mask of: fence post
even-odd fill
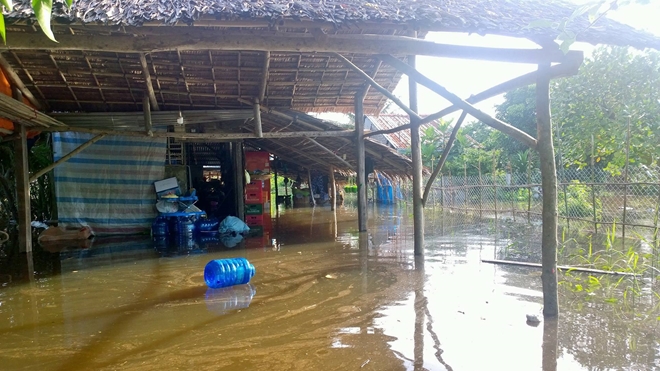
[[[508,188],[508,192],[511,202],[511,209],[512,217],[514,222],[516,221],[515,210],[515,206],[514,199],[515,197],[513,185],[514,183],[512,167],[510,160],[508,161],[509,179],[510,179],[509,184],[507,184]]]
[[[468,211],[468,197],[467,178],[467,162],[464,162],[464,197],[465,213],[467,217]]]
[[[527,165],[527,187],[528,191],[527,214],[527,222],[530,223],[531,205],[531,196],[532,198],[531,191],[531,161],[532,151],[529,151]]]
[[[445,195],[444,186],[444,178],[442,174],[440,174],[440,206],[442,211],[444,212],[444,193]]]
[[[591,138],[591,179],[592,207],[594,230],[595,234],[599,233],[598,232],[597,215],[596,205],[595,178],[595,172],[596,170],[594,161],[595,147],[594,137],[592,133]]]
[[[479,157],[478,161],[478,165],[479,183],[479,193],[480,197],[479,208],[479,215],[480,219],[482,218],[483,200],[483,185],[481,167],[481,161]]]
[[[449,169],[448,167],[449,185],[449,204],[448,209],[452,210],[454,206],[454,190],[453,185],[454,182],[450,167]]]
[[[654,221],[654,243],[653,247],[655,254],[656,267],[657,267],[657,263],[660,258],[660,254],[658,252],[658,248],[660,248],[659,243],[658,237],[659,231],[660,208],[660,181],[657,186],[657,190],[658,196],[657,200]]]
[[[493,158],[492,178],[493,178],[494,197],[495,213],[495,218],[497,221],[498,217],[498,201],[497,188],[496,167],[496,158]]]
[[[622,233],[622,249],[625,250],[626,227],[627,205],[628,181],[629,154],[630,144],[630,122],[631,120],[629,115],[628,120],[626,138],[626,160],[624,168],[624,193],[623,210]]]

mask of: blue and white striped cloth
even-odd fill
[[[166,152],[166,138],[133,138],[109,136],[100,140],[54,169],[56,197],[58,208],[58,219],[61,226],[72,226],[89,225],[96,235],[135,233],[147,231],[156,216],[154,182],[163,178]],[[54,157],[56,161],[93,137],[93,134],[66,132],[53,134],[53,143]]]

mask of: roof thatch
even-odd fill
[[[481,34],[495,34],[534,39],[553,40],[559,31],[549,28],[527,29],[530,22],[540,20],[561,21],[570,17],[577,5],[561,0],[419,0],[415,1],[385,0],[296,1],[286,0],[248,1],[218,0],[135,0],[107,1],[95,0],[75,1],[71,9],[65,7],[62,0],[56,0],[55,13],[57,20],[62,23],[78,23],[139,26],[149,23],[173,24],[177,23],[192,24],[201,20],[238,20],[265,21],[273,25],[290,21],[327,22],[339,28],[375,23],[404,25],[408,28],[431,31],[467,32]],[[658,38],[605,18],[600,19],[590,28],[586,14],[570,23],[571,30],[579,32],[576,39],[593,44],[601,43],[627,46],[660,48]],[[21,19],[33,17],[29,0],[19,0],[11,17]]]

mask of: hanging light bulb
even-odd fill
[[[182,113],[183,112],[179,111],[179,116],[176,121],[178,125],[183,125],[184,123],[184,119],[182,115]]]

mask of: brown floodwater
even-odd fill
[[[641,300],[628,311],[561,289],[561,319],[532,326],[526,323],[526,314],[541,314],[540,272],[534,269],[481,263],[481,258],[496,258],[513,243],[539,247],[540,230],[532,226],[508,225],[427,211],[425,260],[413,258],[410,208],[371,207],[368,233],[356,233],[356,210],[348,205],[333,213],[327,208],[284,210],[273,222],[273,230],[267,237],[250,238],[231,249],[209,239],[192,244],[153,244],[150,239],[98,239],[85,249],[62,247],[51,252],[37,247],[29,269],[24,255],[3,251],[0,279],[0,370],[467,370],[659,370],[660,348],[657,314],[649,311],[655,303]],[[210,259],[244,256],[257,268],[251,284],[218,290],[208,290],[203,281],[203,268]]]

